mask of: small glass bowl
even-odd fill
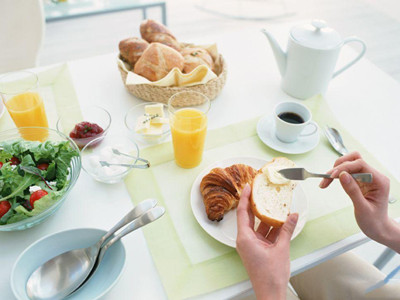
[[[162,130],[162,134],[157,136],[138,133],[135,130],[136,125],[139,117],[143,116],[145,113],[145,106],[150,105],[161,104],[157,102],[146,102],[137,105],[133,107],[126,113],[125,118],[125,126],[129,129],[130,133],[136,141],[147,144],[157,144],[161,142],[170,135],[170,128],[169,124],[164,124]],[[169,114],[168,109],[167,105],[163,104],[164,116],[167,119]]]
[[[104,136],[108,133],[109,128],[111,124],[111,116],[108,111],[103,108],[99,106],[88,106],[86,107],[82,107],[81,110],[74,108],[67,109],[62,111],[60,117],[57,122],[56,126],[57,130],[63,133],[69,137],[71,132],[74,128],[76,124],[84,121],[97,124],[103,129],[103,132],[91,137],[83,138],[71,138],[77,145],[81,149],[94,139]]]
[[[0,231],[10,231],[23,230],[34,226],[42,222],[57,211],[65,201],[69,193],[74,186],[79,176],[81,168],[81,159],[80,155],[72,158],[69,168],[69,174],[68,176],[69,184],[64,193],[57,202],[44,211],[35,216],[30,217],[21,221],[4,225],[0,225]],[[62,133],[52,129],[40,127],[23,127],[16,129],[12,129],[0,132],[0,141],[13,141],[26,139],[29,140],[35,140],[34,137],[38,136],[43,136],[46,138],[42,142],[46,140],[57,141],[69,141],[71,148],[79,153],[79,150],[76,144],[68,137]]]
[[[93,177],[97,181],[109,184],[120,182],[133,168],[140,168],[144,169],[149,167],[150,165],[143,162],[144,159],[139,158],[139,148],[137,144],[127,137],[121,136],[102,136],[91,141],[81,150],[82,162],[82,166],[83,170]],[[111,164],[124,164],[129,166],[102,166],[100,162],[101,161]],[[120,154],[113,153],[116,150],[123,154]]]

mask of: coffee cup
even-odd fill
[[[302,104],[295,102],[281,102],[275,106],[274,110],[275,126],[275,134],[277,138],[281,141],[286,143],[290,143],[294,142],[299,138],[303,138],[314,134],[318,130],[318,126],[312,119],[312,115],[310,111],[307,107]]]

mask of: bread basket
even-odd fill
[[[222,55],[219,54],[215,64],[219,66],[216,71],[217,77],[204,84],[202,84],[184,87],[164,87],[146,84],[126,85],[126,80],[128,73],[118,65],[122,80],[127,90],[135,96],[143,100],[153,102],[159,102],[167,104],[170,97],[178,92],[189,91],[195,91],[204,94],[211,100],[216,98],[222,90],[225,84],[227,75],[227,67]],[[197,99],[187,99],[181,102],[181,106],[189,106],[201,104]]]

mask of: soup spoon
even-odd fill
[[[85,280],[90,273],[96,261],[101,247],[117,230],[136,219],[152,208],[156,206],[157,202],[155,199],[147,199],[140,203],[135,207],[109,231],[94,245],[88,247],[65,252],[51,259],[43,264],[32,273],[29,278],[26,285],[26,289],[28,296],[32,299],[62,299],[78,288]]]

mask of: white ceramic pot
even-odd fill
[[[365,54],[366,46],[362,40],[356,37],[350,37],[342,39],[338,32],[328,27],[324,21],[318,20],[314,20],[309,24],[292,27],[290,34],[287,48],[287,52],[284,52],[270,33],[265,30],[262,31],[268,38],[275,56],[282,78],[282,89],[288,94],[296,98],[305,99],[313,96],[317,94],[325,94],[330,80],[338,75],[347,69],[355,63]],[[334,71],[339,54],[343,45],[350,42],[359,42],[362,46],[362,50],[357,57],[340,69]]]

